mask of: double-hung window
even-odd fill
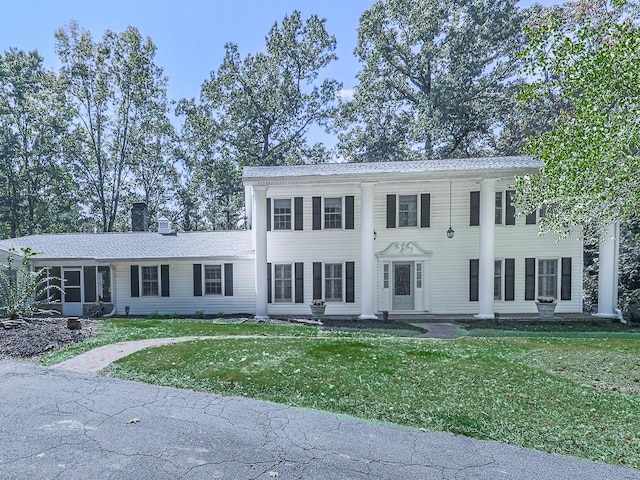
[[[291,199],[274,199],[273,228],[275,230],[291,230]]]
[[[325,264],[325,299],[328,301],[342,301],[342,264]]]
[[[417,195],[400,195],[398,199],[398,223],[399,227],[413,227],[417,226],[417,215],[418,211],[417,206]]]
[[[221,265],[204,265],[204,279],[205,295],[222,295],[222,269]]]
[[[342,198],[324,198],[324,225],[325,229],[338,229],[342,228]]]
[[[158,266],[142,266],[142,296],[159,296],[159,289]]]
[[[292,302],[292,269],[290,264],[276,264],[274,267],[274,302]]]
[[[540,259],[538,262],[538,295],[549,297],[558,298],[558,293],[557,289],[558,281],[558,259]]]

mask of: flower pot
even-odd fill
[[[312,317],[314,320],[318,320],[322,318],[323,318],[325,312],[326,306],[327,305],[310,305],[310,308],[312,313]]]
[[[68,317],[67,320],[67,325],[68,329],[73,330],[79,330],[82,328],[82,324],[80,318],[78,317]]]
[[[538,314],[540,318],[553,318],[555,310],[557,303],[547,303],[535,302],[538,310]]]

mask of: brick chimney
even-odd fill
[[[142,202],[138,202],[133,204],[131,212],[132,230],[134,232],[144,232],[148,231],[148,225],[149,221],[148,214],[148,209],[146,203]]]

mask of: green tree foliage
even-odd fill
[[[525,14],[516,8],[516,0],[446,0],[435,2],[428,0],[380,0],[361,16],[358,45],[355,52],[362,64],[353,100],[344,104],[338,120],[340,149],[345,157],[353,161],[405,160],[416,158],[453,157],[497,153],[495,136],[504,128],[504,118],[512,111],[518,61],[516,55],[523,39],[520,28]]]
[[[36,51],[28,52],[12,49],[0,55],[0,237],[7,236],[13,237],[35,233],[72,230],[80,227],[78,201],[75,185],[62,160],[64,134],[68,132],[69,112],[65,110],[62,91],[56,75],[44,68],[42,58]]]
[[[328,158],[319,145],[310,145],[307,139],[308,130],[314,126],[326,126],[334,114],[340,84],[332,79],[320,79],[320,71],[336,58],[334,52],[337,41],[325,31],[325,20],[313,15],[303,22],[300,12],[295,11],[289,16],[285,16],[281,23],[275,23],[266,38],[266,51],[241,57],[237,45],[231,42],[225,45],[225,56],[221,65],[203,85],[199,103],[192,101],[182,101],[178,111],[186,116],[183,137],[190,162],[197,167],[209,193],[209,211],[215,228],[236,228],[241,222],[240,208],[244,192],[240,180],[242,167],[248,165],[283,165]]]
[[[142,37],[136,28],[128,27],[121,35],[107,30],[100,41],[94,41],[89,31],[82,30],[75,22],[56,31],[56,50],[61,62],[61,76],[65,83],[68,103],[74,114],[74,128],[68,144],[66,154],[81,187],[88,195],[92,213],[96,216],[97,228],[102,231],[113,231],[117,225],[118,216],[125,198],[136,191],[130,176],[133,171],[139,175],[138,162],[163,162],[166,154],[167,124],[166,80],[161,69],[155,63],[156,48],[151,39]]]
[[[54,289],[61,289],[51,284],[55,277],[49,276],[49,270],[45,268],[34,271],[30,268],[31,259],[37,254],[28,248],[21,248],[19,254],[15,249],[10,250],[5,263],[0,265],[0,314],[5,315],[12,319],[28,316],[37,313],[49,313],[39,307],[43,304],[50,303],[53,295],[47,297],[45,292],[52,293]],[[16,257],[20,257],[20,265],[15,265]]]
[[[571,10],[554,9],[529,28],[530,45],[523,57],[529,66],[528,73],[535,80],[522,91],[525,101],[535,101],[549,95],[561,96],[567,107],[550,130],[531,139],[528,145],[530,154],[545,164],[539,173],[518,179],[517,205],[525,212],[544,207],[546,215],[541,222],[541,228],[568,235],[573,227],[580,226],[585,235],[598,232],[606,225],[618,219],[629,221],[635,219],[640,208],[640,190],[637,180],[640,176],[638,119],[640,115],[640,71],[637,60],[640,53],[640,32],[634,3],[577,2]]]

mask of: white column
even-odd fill
[[[618,283],[617,263],[619,235],[619,226],[617,223],[608,225],[600,240],[599,251],[598,295],[598,311],[596,316],[607,318],[617,318],[618,316],[615,311],[617,304],[617,281]]]
[[[479,267],[479,311],[475,318],[494,318],[494,285],[495,253],[495,191],[496,179],[483,179],[481,183],[480,198],[480,216]]]
[[[254,186],[254,194],[255,208],[253,212],[253,226],[255,238],[255,264],[256,286],[256,306],[255,317],[259,319],[268,319],[267,293],[267,230],[266,207],[266,186]]]
[[[360,183],[361,193],[361,274],[360,278],[361,290],[361,312],[360,319],[376,319],[374,312],[374,288],[375,284],[374,279],[375,266],[374,245],[374,183]]]

